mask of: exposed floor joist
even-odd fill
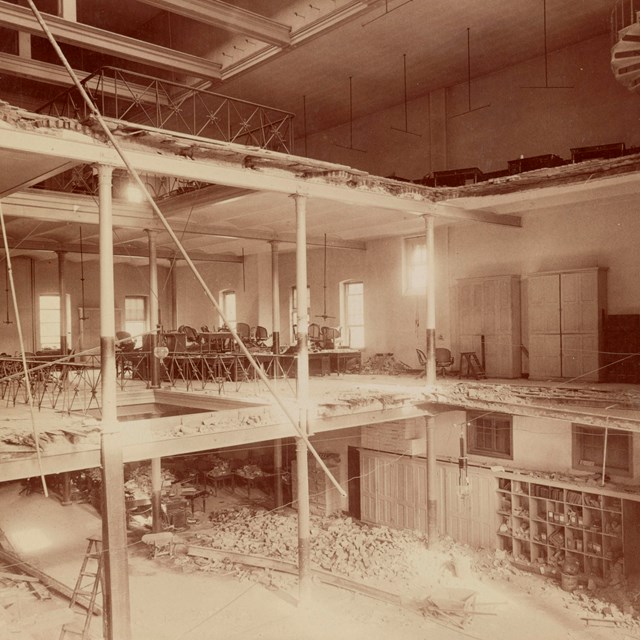
[[[185,74],[192,77],[214,80],[220,79],[220,65],[212,61],[171,49],[87,25],[69,21],[56,16],[47,15],[45,19],[49,28],[58,41],[142,64]],[[0,0],[0,26],[42,36],[42,30],[35,17],[29,9],[17,6],[4,0]]]
[[[290,27],[250,11],[226,3],[219,0],[140,0],[144,3],[215,27],[242,34],[279,47],[287,47],[290,43]]]

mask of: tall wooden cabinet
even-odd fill
[[[468,278],[458,280],[458,310],[460,351],[474,351],[480,359],[484,354],[485,372],[491,377],[518,378],[521,374],[520,292],[520,276],[506,275],[488,277]]]
[[[603,327],[606,310],[606,268],[590,268],[567,271],[531,274],[528,278],[529,360],[529,373],[531,378],[579,378],[583,380],[598,380],[602,359],[600,354],[603,350]]]

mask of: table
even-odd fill
[[[213,495],[218,496],[218,487],[224,487],[225,483],[230,484],[230,493],[233,493],[235,489],[235,475],[231,472],[224,474],[212,474],[212,472],[208,472],[205,476],[205,489],[207,492],[210,483],[214,491]]]
[[[190,502],[191,514],[194,515],[194,501],[199,498],[203,499],[202,500],[202,511],[205,512],[206,510],[206,498],[207,494],[206,490],[195,487],[183,486],[180,491],[180,497],[184,498]]]

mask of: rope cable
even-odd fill
[[[0,200],[0,224],[2,231],[3,240],[6,256],[6,264],[8,277],[11,291],[17,330],[19,340],[25,385],[30,412],[32,426],[35,442],[36,453],[42,486],[45,497],[48,497],[48,492],[45,475],[43,471],[40,447],[40,435],[35,418],[34,407],[34,401],[29,378],[29,371],[26,358],[25,348],[18,304],[13,276],[13,272],[3,209],[2,203]]]
[[[334,476],[311,443],[308,436],[299,425],[298,420],[282,400],[264,372],[239,336],[234,328],[230,327],[224,312],[168,221],[156,203],[139,174],[130,161],[96,106],[87,93],[37,8],[32,0],[26,0],[43,31],[71,78],[73,82],[109,141],[141,191],[151,206],[156,215],[176,246],[209,300],[213,305],[223,321],[227,325],[238,347],[248,360],[263,383],[308,449],[342,497],[346,497],[346,492]]]

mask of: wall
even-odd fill
[[[364,296],[365,314],[369,314],[369,309],[374,305],[378,290],[365,276],[365,264],[368,268],[368,251],[345,249],[338,249],[329,247],[327,251],[326,312],[324,302],[324,249],[313,249],[308,252],[308,283],[311,298],[310,321],[321,325],[340,326],[340,283],[347,280],[364,281]],[[279,255],[280,295],[281,332],[281,344],[290,343],[290,310],[291,292],[296,283],[296,252],[286,252]],[[366,315],[365,340],[370,345],[375,338],[368,335],[370,329],[375,336],[375,330],[368,322],[369,315]],[[325,319],[320,316],[326,313],[329,317]]]
[[[50,258],[37,260],[24,257],[13,258],[12,263],[23,335],[27,352],[39,350],[37,317],[38,309],[38,296],[46,294],[57,294],[59,290],[58,273],[58,260],[54,253]],[[149,295],[148,267],[142,260],[135,264],[116,263],[114,267],[115,295],[115,309],[122,311],[122,322],[124,322],[125,295]],[[71,299],[71,343],[68,347],[77,349],[80,330],[79,309],[82,305],[81,265],[73,256],[67,255],[65,269],[66,289]],[[84,263],[84,306],[88,309],[99,309],[99,264],[97,260],[91,260]],[[20,349],[13,307],[9,294],[9,317],[12,323],[7,325],[4,321],[0,326],[0,335],[1,351],[10,354],[19,353]],[[160,314],[162,318],[170,318],[170,291],[166,285],[168,273],[168,268],[158,267]],[[0,317],[6,321],[6,295],[0,302]],[[124,325],[116,326],[116,330],[124,330]]]
[[[419,179],[435,170],[451,169],[476,166],[485,172],[507,169],[507,162],[518,158],[549,154],[570,158],[570,148],[624,141],[628,147],[640,145],[637,109],[638,98],[616,81],[610,67],[610,44],[608,34],[548,54],[549,86],[571,87],[559,89],[534,89],[526,87],[544,85],[544,58],[539,57],[485,76],[472,78],[471,87],[471,110],[468,114],[469,90],[467,83],[446,87],[444,101],[447,117],[441,115],[442,89],[408,103],[409,134],[396,130],[404,127],[404,106],[399,99],[396,107],[353,122],[353,150],[349,150],[350,128],[347,124],[307,137],[307,149],[310,157],[342,163],[379,175]],[[446,140],[446,153],[439,146],[442,139]],[[303,149],[303,141],[297,141],[297,148]],[[431,145],[436,145],[437,153],[432,154]],[[447,168],[441,165],[446,158]]]
[[[572,425],[569,421],[521,416],[513,416],[513,460],[468,454],[469,464],[478,464],[528,470],[565,473],[579,475],[585,472],[572,469]],[[457,411],[439,415],[436,420],[436,428],[435,437],[438,456],[455,458],[459,456],[459,439],[461,426],[465,430],[466,418],[465,412]],[[633,439],[633,477],[617,476],[608,473],[613,481],[623,484],[633,484],[640,476],[640,439],[637,434],[630,434]],[[597,473],[600,469],[594,469],[593,473]]]

